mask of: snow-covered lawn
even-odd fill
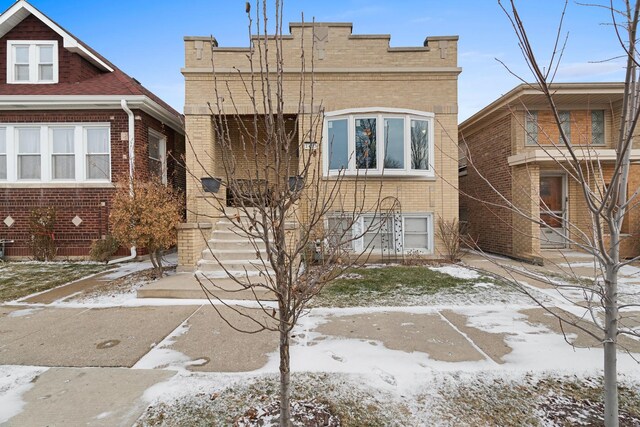
[[[399,306],[450,305],[487,304],[496,303],[521,304],[531,302],[526,296],[509,286],[495,282],[492,278],[483,275],[474,270],[457,265],[446,265],[437,267],[386,265],[374,265],[375,269],[368,266],[353,269],[339,277],[327,286],[312,302],[313,307]]]
[[[351,270],[327,287],[292,332],[291,361],[295,409],[312,411],[319,425],[335,425],[336,416],[343,425],[541,425],[548,426],[600,424],[602,348],[574,348],[566,343],[553,318],[540,312],[529,298],[477,271],[456,265],[410,267],[394,265]],[[137,369],[165,369],[177,372],[175,376],[148,389],[143,397],[149,406],[136,425],[147,426],[270,425],[277,418],[278,352],[266,353],[268,362],[255,371],[234,373],[196,372],[220,353],[189,353],[189,347],[181,346],[197,328],[195,312],[132,366]],[[54,307],[130,307],[142,305],[200,305],[199,310],[211,309],[205,300],[147,300],[135,298],[135,289],[150,280],[145,263],[134,263],[117,267],[109,287],[50,305]],[[627,354],[619,354],[622,425],[640,425],[640,371],[638,363]],[[0,409],[5,402],[11,410],[5,418],[21,410],[21,397],[39,372],[31,368],[13,371],[11,367],[0,367]],[[539,297],[564,309],[569,302],[541,289]],[[24,310],[14,311],[15,318],[42,306],[25,304]],[[567,341],[583,344],[573,330],[567,330]],[[257,307],[257,302],[244,302],[244,306]],[[214,338],[218,332],[212,325]]]
[[[99,273],[113,267],[98,263],[86,262],[0,262],[0,301],[7,301],[17,299],[32,294],[43,291]]]

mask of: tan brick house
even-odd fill
[[[29,244],[31,237],[29,222],[30,212],[37,208],[52,207],[57,211],[54,237],[59,257],[86,256],[92,242],[109,234],[109,211],[116,181],[133,173],[136,179],[144,179],[153,174],[184,188],[185,172],[171,157],[179,158],[184,151],[184,135],[181,115],[135,80],[27,2],[20,0],[0,15],[0,238],[14,241],[7,248],[7,256],[30,256]]]
[[[352,191],[356,171],[366,169],[369,183],[367,191],[374,193],[382,186],[380,195],[397,201],[395,248],[402,253],[415,252],[428,257],[441,258],[441,246],[434,233],[436,218],[452,219],[458,215],[457,174],[457,79],[461,70],[457,63],[457,36],[428,37],[421,47],[390,47],[390,35],[354,35],[351,23],[320,23],[310,24],[290,23],[290,35],[283,36],[285,113],[294,119],[299,113],[300,51],[301,39],[308,48],[314,36],[314,98],[320,109],[309,111],[309,115],[323,114],[322,129],[315,141],[296,140],[294,150],[316,150],[323,160],[321,173],[324,180],[331,181],[340,170],[344,173],[347,190]],[[190,146],[187,150],[187,221],[179,232],[179,262],[184,269],[192,269],[201,264],[206,238],[216,231],[216,214],[207,200],[214,197],[225,198],[224,188],[217,193],[205,193],[200,179],[221,174],[220,156],[215,139],[213,113],[208,104],[215,105],[213,62],[216,70],[215,77],[227,100],[232,97],[238,113],[253,114],[253,108],[244,94],[242,78],[248,76],[247,59],[248,48],[220,47],[212,37],[185,37],[185,67],[183,71],[186,86],[185,129]],[[359,163],[360,139],[365,133],[370,140],[390,138],[377,145],[377,152],[363,164]],[[358,251],[362,243],[355,241],[352,250]],[[311,79],[310,66],[304,77],[307,82]],[[368,213],[363,213],[362,220],[368,221]],[[295,175],[295,164],[289,173]]]
[[[567,151],[558,143],[559,133],[543,94],[524,84],[518,86],[459,125],[460,163],[460,218],[468,223],[471,235],[483,250],[540,263],[542,249],[576,247],[575,243],[585,243],[591,235],[584,196],[577,183],[563,166]],[[602,170],[605,177],[611,172],[615,156],[614,142],[619,124],[623,87],[623,83],[562,83],[552,87],[565,132],[573,145],[594,188],[602,182],[597,170]],[[622,255],[628,257],[640,254],[640,212],[636,207],[630,211],[623,227]],[[636,138],[632,152],[632,165],[629,188],[631,193],[640,186],[640,142]],[[511,202],[526,215],[543,220],[547,226],[541,227],[503,206]]]

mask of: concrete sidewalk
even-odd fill
[[[112,368],[51,368],[35,378],[32,387],[21,396],[24,403],[23,411],[8,420],[3,426],[61,426],[69,427],[76,426],[130,426],[138,419],[149,403],[144,397],[144,392],[154,385],[173,377],[174,372],[158,370],[139,370]]]
[[[544,262],[544,266],[534,265],[494,254],[482,254],[478,252],[467,252],[463,258],[463,263],[469,266],[507,277],[511,274],[516,279],[527,277],[534,280],[536,276],[541,277],[572,278],[601,278],[600,266],[591,255],[581,252],[562,249],[549,249],[541,251]],[[640,261],[622,268],[619,272],[619,278],[620,282],[640,285]],[[546,288],[550,286],[544,280],[531,283],[542,288]]]

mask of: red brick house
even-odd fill
[[[523,83],[487,106],[459,125],[460,169],[460,220],[468,223],[471,236],[483,250],[533,262],[541,262],[543,249],[576,248],[594,239],[585,199],[580,186],[567,166],[568,155],[563,143],[559,142],[559,132],[543,93]],[[616,155],[615,140],[619,129],[624,83],[559,83],[552,86],[564,132],[574,147],[577,157],[592,188],[601,188],[611,175]],[[635,203],[628,212],[622,227],[621,255],[628,258],[640,255],[640,207]],[[629,179],[629,196],[640,188],[640,141],[635,137],[631,153],[632,164]],[[522,216],[541,220],[546,225],[540,226]],[[503,206],[513,204],[523,215]]]
[[[0,16],[0,239],[14,240],[7,247],[6,256],[29,256],[29,217],[34,208],[54,207],[57,213],[55,237],[59,257],[86,255],[92,242],[109,234],[108,216],[116,181],[133,175],[137,179],[145,179],[155,174],[179,187],[184,187],[185,172],[174,159],[180,159],[184,151],[184,136],[182,115],[24,0],[19,0]]]

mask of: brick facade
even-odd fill
[[[119,178],[128,176],[129,170],[128,149],[128,115],[122,110],[87,111],[68,110],[66,111],[32,111],[26,112],[0,111],[0,124],[5,123],[109,123],[111,131],[111,166],[112,184],[93,184],[85,183],[56,185],[52,183],[42,184],[31,183],[27,184],[0,183],[0,221],[10,216],[15,222],[9,227],[0,222],[0,238],[14,240],[15,243],[7,245],[6,255],[20,257],[29,256],[29,215],[34,208],[53,207],[57,210],[55,237],[59,257],[87,256],[91,242],[109,234],[108,217],[115,186]],[[134,109],[136,134],[136,179],[149,179],[147,136],[150,128],[164,134],[167,139],[167,153],[175,154],[179,159],[184,153],[184,137],[144,112]],[[172,160],[168,165],[168,178],[177,188],[184,189],[185,175],[184,168]],[[71,221],[76,215],[82,219],[82,223],[76,227]]]
[[[135,179],[144,180],[149,179],[148,140],[149,130],[153,129],[166,137],[167,169],[168,182],[180,189],[185,189],[186,177],[183,162],[185,147],[181,115],[144,87],[70,34],[61,30],[78,50],[72,51],[64,47],[63,36],[54,30],[56,25],[23,2],[17,2],[5,12],[9,22],[17,16],[25,17],[0,37],[0,124],[32,124],[36,125],[66,123],[77,125],[99,123],[108,124],[110,129],[111,182],[30,182],[0,181],[0,238],[16,241],[7,246],[6,256],[29,257],[29,217],[34,208],[55,207],[57,215],[54,235],[59,257],[86,256],[92,242],[109,234],[109,217],[112,197],[119,180],[129,178],[129,117],[119,104],[133,95],[142,100],[136,105],[128,104],[134,115]],[[58,82],[54,84],[10,84],[7,80],[7,42],[21,40],[57,41],[57,56]],[[34,95],[55,96],[56,104],[50,104],[45,100],[40,104],[30,104]],[[82,220],[77,226],[71,221],[77,216]],[[105,100],[105,95],[111,95],[110,101]],[[93,96],[101,98],[92,103]],[[139,253],[144,253],[144,248],[139,248]],[[127,253],[123,247],[120,253]],[[11,221],[4,222],[10,216]]]
[[[459,177],[460,193],[460,218],[468,223],[470,236],[485,250],[497,253],[511,253],[513,248],[511,236],[503,230],[510,230],[512,226],[510,211],[504,207],[505,203],[501,195],[510,200],[512,199],[511,174],[507,161],[508,157],[511,153],[510,137],[512,129],[511,117],[507,115],[495,121],[491,126],[480,129],[470,134],[461,134],[460,144],[464,144],[468,153],[466,175]],[[482,171],[490,185],[479,175],[478,171]],[[482,217],[482,221],[476,220]]]
[[[457,79],[460,72],[457,62],[457,36],[430,37],[422,47],[390,48],[387,35],[353,35],[351,24],[341,23],[290,24],[290,34],[281,39],[285,70],[283,80],[284,113],[299,117],[297,148],[301,154],[308,155],[303,146],[304,141],[322,142],[322,126],[313,129],[311,136],[307,136],[309,120],[317,118],[317,107],[321,105],[325,112],[357,108],[403,109],[434,113],[434,177],[407,176],[378,178],[369,176],[365,187],[362,182],[346,177],[336,197],[336,210],[362,206],[378,197],[390,196],[398,199],[403,213],[422,213],[432,215],[434,224],[439,217],[450,220],[458,216],[457,173]],[[213,176],[222,158],[215,140],[210,103],[215,109],[216,81],[218,96],[234,103],[232,109],[240,114],[254,114],[254,108],[245,91],[245,84],[249,78],[248,49],[211,46],[211,37],[185,37],[185,127],[190,146],[187,151],[187,165],[189,172],[187,182],[187,222],[193,224],[213,221],[216,215],[210,199],[214,196],[202,192],[199,177]],[[305,76],[307,97],[302,108],[307,114],[299,114],[301,39],[305,39],[307,70],[311,69],[311,40],[314,27],[326,36],[316,46],[313,81],[314,106],[308,106],[311,74]],[[435,240],[432,257],[442,258],[440,241]],[[211,70],[212,53],[215,57],[216,79]],[[300,218],[305,218],[306,206],[300,203]],[[314,156],[322,157],[322,143]],[[327,178],[322,185],[331,186],[333,181]],[[198,253],[181,259],[198,259]],[[302,198],[313,201],[315,197],[311,194]],[[190,241],[188,247],[201,247]]]
[[[483,250],[541,263],[541,227],[524,216],[537,220],[540,214],[540,177],[549,174],[564,176],[564,185],[567,245],[573,248],[593,242],[592,222],[580,183],[567,171],[571,170],[558,143],[559,130],[541,95],[527,92],[528,88],[521,85],[499,100],[462,123],[459,130],[459,142],[470,154],[461,163],[467,162],[466,174],[460,177],[460,216],[468,221],[471,235]],[[577,146],[576,153],[584,158],[580,166],[592,189],[602,185],[602,176],[606,181],[611,177],[613,160],[605,160],[605,156],[614,156],[614,141],[617,136],[622,94],[620,84],[566,84],[553,92],[559,111],[569,111],[570,141]],[[631,257],[640,254],[640,210],[637,205],[632,207],[623,224],[621,251],[622,257]],[[604,110],[604,145],[592,145],[591,110]],[[537,144],[527,143],[527,111],[535,111],[537,116]],[[633,193],[640,185],[640,168],[632,166],[629,181],[629,193]],[[486,181],[499,191],[499,197]],[[506,205],[512,205],[512,209],[499,208]],[[600,164],[588,161],[597,158]],[[637,137],[633,148],[638,147]]]

